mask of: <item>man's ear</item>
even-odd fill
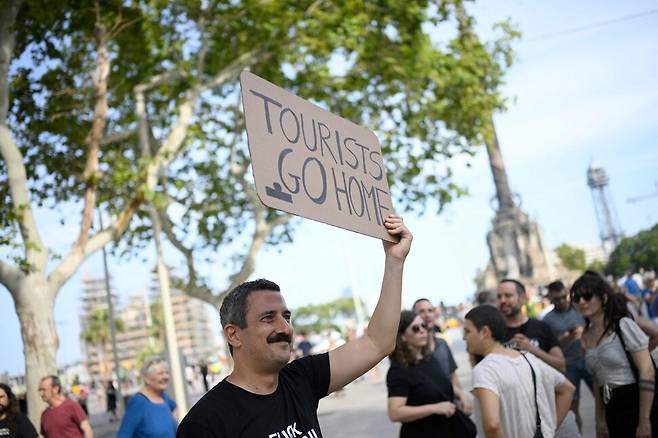
[[[483,338],[487,338],[492,339],[492,333],[489,327],[485,325],[479,330],[480,337]]]
[[[232,346],[234,349],[241,346],[240,332],[236,326],[231,324],[227,324],[223,329],[224,337],[228,344]]]

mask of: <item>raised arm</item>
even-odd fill
[[[391,214],[387,216],[384,224],[390,234],[401,237],[398,243],[383,241],[385,256],[385,267],[380,295],[379,299],[364,335],[329,352],[331,375],[329,392],[335,391],[343,387],[370,369],[390,353],[394,349],[401,305],[401,293],[404,262],[411,246],[412,236],[400,217]]]

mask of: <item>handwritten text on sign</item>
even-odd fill
[[[383,220],[393,209],[379,142],[373,132],[325,110],[244,70],[240,75],[249,146],[258,196],[265,205],[291,213],[382,239],[394,241],[383,226]]]

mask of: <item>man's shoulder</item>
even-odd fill
[[[328,368],[329,364],[329,352],[315,355],[310,355],[296,359],[288,363],[279,373],[280,378],[285,377],[293,378],[298,375],[308,373],[317,368]]]
[[[197,401],[184,418],[181,423],[182,427],[190,423],[198,425],[207,425],[211,423],[215,425],[223,422],[223,418],[216,412],[225,412],[226,407],[235,403],[236,394],[230,384],[223,380],[211,389],[202,397]]]
[[[437,346],[448,346],[447,342],[443,337],[434,335],[434,339]]]
[[[533,318],[529,318],[527,322],[527,327],[532,329],[539,330],[549,330],[550,332],[550,326],[547,321],[540,320]]]

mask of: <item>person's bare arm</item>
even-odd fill
[[[406,405],[407,397],[390,397],[388,400],[388,415],[390,420],[394,422],[410,422],[425,418],[431,415],[442,415],[448,417],[452,416],[455,411],[455,404],[448,402],[441,402],[416,406],[410,406]]]
[[[649,338],[649,342],[648,351],[650,352],[658,346],[658,327],[652,321],[641,316],[634,317],[636,323]]]
[[[632,358],[638,370],[639,384],[639,402],[640,406],[639,413],[639,423],[637,431],[637,437],[650,437],[651,433],[650,416],[654,393],[655,376],[654,369],[648,350],[642,350],[631,353]]]
[[[461,386],[457,373],[453,372],[450,376],[454,394],[459,401],[458,407],[467,414],[470,415],[472,412],[472,407],[468,395],[464,391]]]
[[[481,388],[477,388],[473,390],[474,396],[478,399],[481,408],[482,424],[486,438],[505,438],[500,420],[500,405],[499,398],[492,390]]]
[[[556,424],[559,426],[562,422],[570,409],[573,398],[575,391],[575,386],[569,381],[565,379],[562,383],[558,385],[555,389],[556,417]]]
[[[601,396],[601,390],[599,385],[595,376],[593,376],[593,382],[595,405],[595,423],[597,438],[607,438],[608,436],[607,426],[605,418],[604,407]]]
[[[516,334],[513,338],[518,347],[522,350],[528,351],[546,363],[562,373],[564,373],[566,369],[566,364],[564,356],[559,346],[555,346],[547,352],[532,344],[528,338],[522,334]]]
[[[395,215],[390,215],[386,217],[385,225],[389,233],[395,236],[400,236],[399,242],[395,243],[383,241],[385,253],[385,267],[380,295],[379,299],[364,335],[329,352],[331,374],[329,389],[330,393],[343,387],[370,369],[394,350],[401,305],[401,293],[404,261],[411,247],[412,235],[403,223],[401,218]]]
[[[93,431],[88,420],[86,419],[80,423],[80,428],[84,434],[84,438],[93,438]]]

